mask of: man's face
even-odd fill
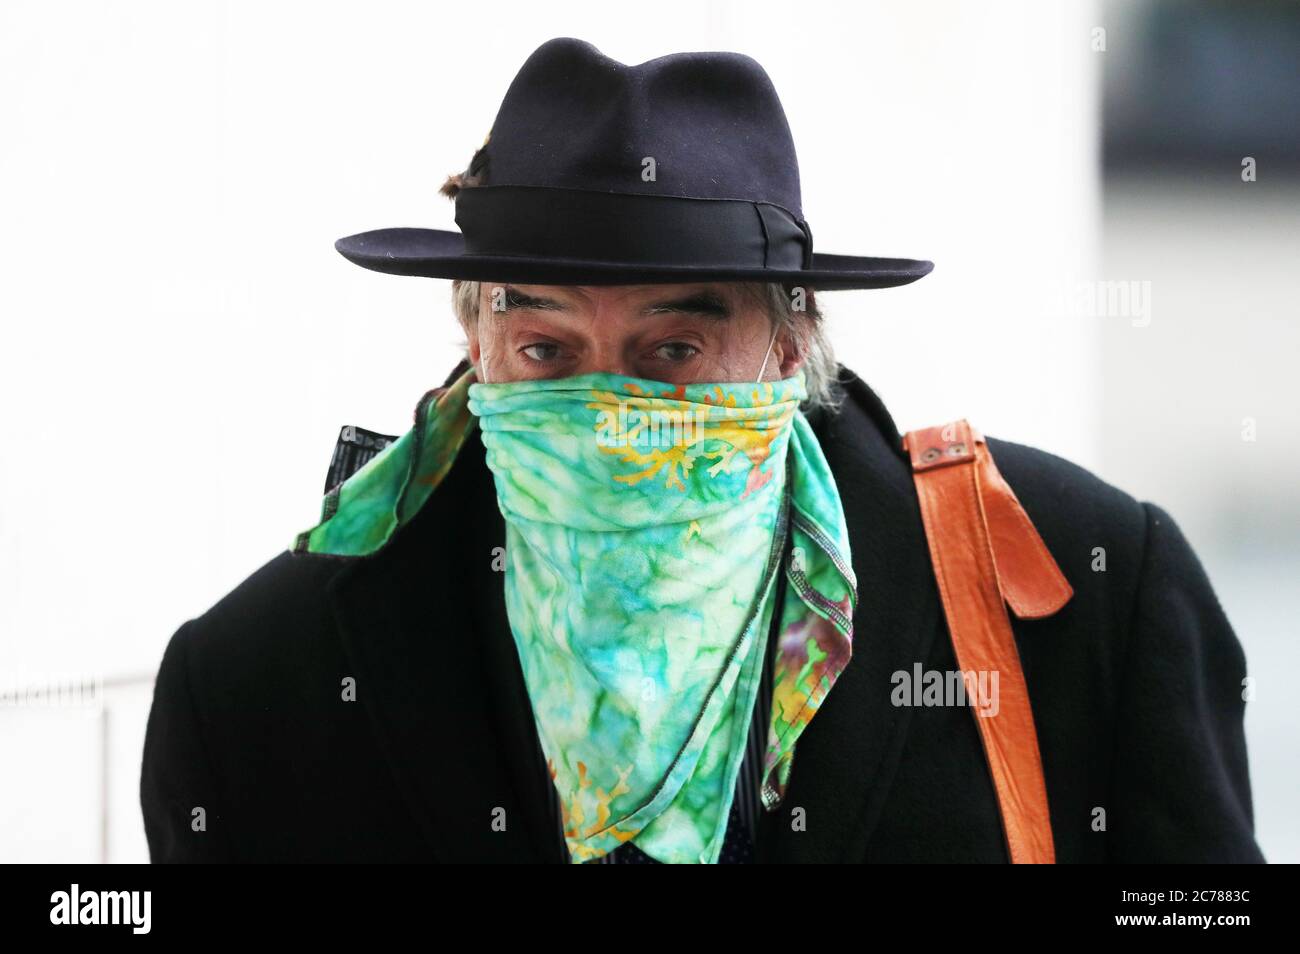
[[[610,286],[538,285],[483,282],[477,327],[468,330],[470,358],[488,383],[557,378],[593,372],[607,372],[674,383],[753,381],[758,377],[774,329],[765,308],[738,283]],[[794,375],[800,365],[784,328],[773,344],[761,379],[776,380]]]

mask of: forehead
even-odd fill
[[[494,311],[536,310],[572,313],[613,309],[639,313],[657,311],[688,313],[723,317],[733,314],[761,308],[761,291],[751,283],[727,282],[667,283],[611,286],[587,285],[547,285],[520,283],[483,282],[481,288],[482,302]]]

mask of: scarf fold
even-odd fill
[[[326,496],[318,525],[295,536],[294,551],[362,557],[378,552],[433,494],[473,428],[479,427],[506,525],[505,604],[547,763],[563,809],[565,835],[574,863],[596,859],[629,839],[659,861],[715,863],[721,849],[765,652],[775,653],[772,710],[763,769],[762,802],[771,811],[785,798],[796,743],[850,658],[856,593],[847,530],[834,479],[799,404],[805,395],[802,373],[780,382],[677,385],[603,373],[539,381],[480,384],[472,367],[453,383],[426,393],[416,407],[414,426]],[[788,583],[781,606],[773,605],[776,575],[784,569]],[[767,645],[772,613],[779,613],[778,644]]]

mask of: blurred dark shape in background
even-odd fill
[[[1292,0],[1108,0],[1103,9],[1107,28],[1103,96],[1104,122],[1104,172],[1134,173],[1154,167],[1223,167],[1224,162],[1254,156],[1262,174],[1300,176],[1300,4]],[[1242,153],[1242,143],[1250,143],[1251,153]]]

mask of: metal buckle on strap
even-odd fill
[[[965,418],[942,425],[913,431],[904,437],[904,447],[909,451],[913,472],[920,472],[944,466],[975,460],[975,445],[978,439]]]

